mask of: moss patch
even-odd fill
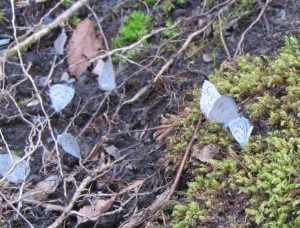
[[[281,50],[280,56],[275,60],[271,60],[267,57],[252,57],[248,55],[237,59],[234,63],[224,64],[221,69],[213,75],[209,75],[210,81],[215,84],[221,94],[227,94],[234,97],[241,109],[243,115],[248,116],[254,127],[250,142],[244,145],[241,150],[227,129],[222,130],[220,125],[204,122],[200,130],[198,140],[199,147],[203,147],[209,144],[215,144],[222,148],[219,157],[207,164],[194,161],[195,168],[189,170],[195,177],[194,181],[188,183],[187,197],[190,203],[185,203],[175,206],[173,213],[173,227],[194,227],[211,223],[217,220],[224,220],[224,225],[233,226],[239,226],[258,225],[264,227],[300,227],[300,206],[299,154],[300,142],[300,128],[299,117],[300,105],[299,101],[300,95],[300,50],[298,40],[294,38],[286,38],[286,44]],[[187,141],[190,136],[186,134],[188,127],[182,128],[178,127],[177,134],[170,139],[174,142],[182,137]],[[179,148],[175,146],[169,149],[169,154]],[[236,214],[244,219],[237,218]]]

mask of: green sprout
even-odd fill
[[[139,12],[135,11],[129,16],[125,18],[123,22],[123,26],[120,31],[120,35],[119,36],[114,42],[117,47],[122,47],[137,41],[147,34],[149,33],[151,22],[151,17],[147,16],[142,12]],[[146,45],[146,41],[144,41],[143,44]]]
[[[165,36],[168,36],[166,37],[171,38],[175,36],[179,33],[179,29],[177,28],[173,28],[175,29],[168,30],[163,32]],[[167,27],[170,27],[174,24],[170,21],[167,21],[166,24]]]

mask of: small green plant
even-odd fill
[[[212,54],[213,58],[213,66],[217,65],[216,64],[217,56],[217,51],[221,50],[220,49],[221,44],[219,43],[214,49]]]
[[[122,47],[137,41],[147,34],[149,32],[151,23],[151,17],[147,16],[142,12],[139,12],[135,11],[129,16],[125,18],[123,22],[124,24],[120,31],[120,35],[117,39],[113,41],[116,46],[118,47]],[[143,44],[146,45],[146,41],[144,41]]]
[[[148,6],[149,7],[150,7],[154,6],[157,1],[158,0],[144,0]]]
[[[77,1],[73,0],[63,0],[63,1],[62,5],[67,8],[69,8]]]
[[[170,30],[164,31],[164,35],[168,37],[168,38],[172,38],[173,37],[179,33],[179,29],[177,28],[175,28]],[[166,24],[167,27],[170,27],[174,24],[170,21],[167,21]]]
[[[4,15],[4,12],[2,11],[0,11],[0,23],[2,23]]]
[[[81,20],[78,15],[80,14],[76,13],[75,14],[70,20],[71,24],[76,25],[80,23],[81,21]]]
[[[171,2],[173,1],[168,0],[164,2],[163,9],[165,13],[170,13],[175,7],[173,3]]]

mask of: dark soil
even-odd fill
[[[158,83],[152,84],[150,89],[133,103],[124,106],[116,113],[120,103],[133,97],[142,88],[148,85],[161,68],[164,62],[155,63],[138,73],[140,66],[133,64],[114,64],[117,85],[122,85],[118,90],[118,94],[112,93],[106,98],[105,92],[99,89],[97,79],[91,75],[92,66],[85,73],[88,79],[72,84],[76,91],[72,101],[60,114],[54,113],[48,93],[49,87],[42,86],[38,81],[43,77],[48,75],[54,58],[53,43],[62,30],[57,28],[34,44],[22,55],[25,68],[31,65],[29,72],[43,100],[43,105],[49,117],[53,131],[57,134],[63,133],[71,122],[67,132],[77,137],[84,158],[88,156],[95,145],[100,144],[95,153],[100,157],[83,165],[89,171],[129,154],[126,159],[116,164],[103,175],[92,182],[72,209],[76,211],[107,194],[106,201],[110,198],[109,194],[117,193],[124,188],[139,180],[146,180],[138,190],[142,194],[123,205],[129,195],[119,196],[109,211],[122,207],[120,211],[80,225],[78,227],[118,227],[132,216],[136,207],[140,210],[149,206],[155,201],[157,195],[161,194],[173,181],[176,174],[165,170],[164,163],[165,152],[163,147],[158,149],[157,144],[152,135],[156,131],[133,132],[129,131],[161,126],[162,117],[168,113],[176,115],[186,107],[194,98],[191,90],[201,87],[201,82],[228,58],[222,45],[217,53],[216,63],[203,61],[202,53],[213,53],[215,45],[208,45],[196,56],[190,59],[178,57]],[[1,75],[0,114],[0,126],[3,136],[1,144],[2,152],[6,153],[5,140],[11,151],[24,155],[32,151],[30,162],[31,175],[36,175],[25,185],[24,192],[34,188],[37,183],[54,174],[59,174],[58,162],[62,163],[63,175],[57,189],[40,201],[54,205],[67,206],[77,188],[85,177],[92,174],[80,167],[78,160],[60,150],[60,161],[56,155],[50,129],[46,123],[34,128],[30,123],[33,117],[44,116],[41,105],[28,106],[22,105],[22,101],[31,101],[37,98],[33,85],[23,72],[18,58],[7,57],[3,69],[5,76]],[[242,48],[242,56],[248,53],[252,56],[268,55],[272,57],[278,55],[278,49],[283,46],[285,36],[300,36],[299,24],[300,1],[296,0],[289,3],[282,0],[271,2],[265,14],[268,25],[261,19],[247,32]],[[116,38],[124,16],[136,10],[147,12],[144,4],[134,1],[125,1],[116,8],[116,1],[90,1],[90,5],[98,17],[102,19],[101,26],[111,49],[115,48],[111,38]],[[43,3],[34,3],[30,1],[30,5],[23,7],[16,7],[15,12],[17,31],[17,36],[22,36],[39,22],[41,18],[53,8],[58,1],[50,1]],[[62,211],[46,210],[38,205],[23,203],[20,213],[35,227],[46,227],[54,223]],[[240,18],[235,26],[228,29],[226,41],[231,56],[235,51],[242,34],[257,17],[262,7],[256,4],[249,12],[249,16]],[[180,17],[188,18],[200,12],[202,1],[185,1],[184,5],[178,5],[165,17],[154,20],[153,29],[164,27],[167,20],[175,21]],[[5,205],[1,206],[1,227],[29,227],[28,223],[13,210],[3,198]],[[149,47],[145,48],[133,60],[144,67],[156,53],[161,34],[148,39]],[[5,15],[0,27],[0,35],[6,34],[14,36],[11,22],[12,14],[10,0],[1,0],[0,9]],[[51,85],[59,82],[62,72],[68,72],[68,65],[62,54],[53,73]],[[182,45],[190,33],[194,32],[198,19],[184,24],[183,34],[176,38]],[[18,195],[19,185],[6,184],[1,186],[1,192],[6,196]],[[226,217],[216,214],[215,224],[203,224],[202,227],[226,227]],[[76,227],[77,218],[73,214],[67,218],[61,227]],[[113,145],[120,151],[120,155],[116,157],[109,155],[103,148]],[[184,173],[178,190],[186,189],[186,184],[193,177]],[[53,19],[67,9],[61,5],[48,16]],[[77,16],[83,20],[91,13],[87,8],[83,8]],[[232,212],[244,219],[243,208],[234,208]],[[161,57],[167,60],[176,52],[164,51]],[[68,37],[73,33],[71,24],[65,27]],[[205,40],[220,40],[211,33],[206,36]],[[149,14],[155,18],[157,12],[149,8]],[[102,106],[97,110],[103,99],[107,99]],[[203,37],[193,39],[194,44]],[[189,66],[189,61],[194,61],[194,64]],[[236,199],[237,203],[246,199]],[[66,187],[67,195],[63,195]],[[162,224],[160,219],[154,220]],[[3,45],[2,49],[9,47]],[[50,153],[54,156],[44,155]]]

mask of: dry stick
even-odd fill
[[[38,28],[40,25],[41,27],[43,23],[45,18],[46,17],[48,16],[61,5],[64,0],[62,0],[59,2],[44,15],[35,26],[28,31],[18,39],[22,40],[29,36],[33,31],[38,30],[39,30]]]
[[[224,47],[227,54],[227,59],[228,57],[229,61],[232,61],[232,58],[227,46],[225,41],[224,38],[221,25],[222,22],[219,14],[218,16],[220,27],[220,37],[222,41]]]
[[[63,212],[57,220],[47,228],[52,228],[59,227],[62,222],[68,217],[71,210],[74,205],[77,201],[81,195],[81,192],[85,190],[86,186],[89,184],[93,177],[89,176],[85,178],[77,189],[70,202],[67,207],[66,206]]]
[[[34,228],[34,226],[21,214],[19,210],[17,210],[7,198],[3,195],[1,191],[0,190],[0,194],[3,199],[8,203],[11,208],[13,208],[14,212],[15,210],[17,214],[21,217],[22,217],[22,218],[30,227]]]
[[[237,49],[233,57],[234,60],[238,55],[242,54],[241,53],[241,46],[244,40],[246,34],[260,19],[264,13],[267,7],[271,0],[267,0],[260,13],[256,19],[256,20],[252,22],[250,26],[244,31],[238,44]]]
[[[47,77],[43,85],[44,86],[46,86],[48,83],[53,74],[54,70],[56,65],[55,66],[56,62],[58,56],[57,53],[54,57],[52,65]]]
[[[23,51],[27,49],[31,45],[35,42],[39,40],[44,36],[48,34],[52,29],[60,25],[64,22],[69,20],[69,18],[73,16],[84,4],[82,3],[86,3],[89,1],[87,0],[80,0],[82,1],[78,1],[75,3],[67,10],[62,14],[57,17],[54,21],[44,27],[44,28],[33,34],[21,42],[19,44],[17,41],[17,45],[10,49],[6,52],[7,54],[12,55],[16,54],[18,50]]]
[[[267,31],[267,34],[270,35],[270,30],[269,23],[265,14],[263,14],[263,19],[265,23]],[[258,0],[258,2],[260,5],[261,3],[262,5],[261,0]]]
[[[169,190],[166,190],[160,195],[159,196],[155,202],[143,211],[142,215],[139,216],[137,215],[130,218],[130,221],[125,223],[120,226],[122,228],[133,228],[138,226],[146,220],[146,219],[154,214],[164,206],[166,201],[165,200],[166,196],[169,194]]]
[[[100,109],[104,103],[104,102],[108,97],[110,95],[111,91],[106,93],[104,98],[102,100],[97,109],[94,113],[93,115],[88,122],[81,131],[76,137],[77,138],[81,136],[90,125],[93,120],[100,110]]]
[[[142,132],[146,131],[157,130],[165,128],[169,128],[178,126],[182,126],[184,124],[171,124],[167,125],[163,125],[156,127],[149,128],[145,129],[135,130],[128,131],[116,133],[106,135],[107,137],[111,137],[116,136],[122,134],[137,132]]]
[[[97,175],[96,177],[89,176],[85,178],[77,189],[68,205],[65,207],[63,212],[55,222],[51,224],[48,228],[55,228],[60,226],[63,222],[70,214],[72,208],[78,200],[81,195],[81,192],[85,190],[86,190],[87,185],[92,181],[93,181],[99,177],[101,175]],[[107,166],[104,167],[97,170],[94,170],[94,172],[99,172],[99,173],[103,172],[109,168],[113,167],[113,166],[119,162],[124,160],[129,154],[127,154],[116,160]]]
[[[169,194],[167,198],[166,197],[166,201],[170,200],[177,186],[181,175],[183,171],[184,167],[185,164],[192,146],[195,140],[195,138],[198,132],[202,122],[202,114],[200,114],[197,125],[195,129],[191,140],[186,150],[182,161],[178,172],[177,173],[175,180],[172,186]]]

